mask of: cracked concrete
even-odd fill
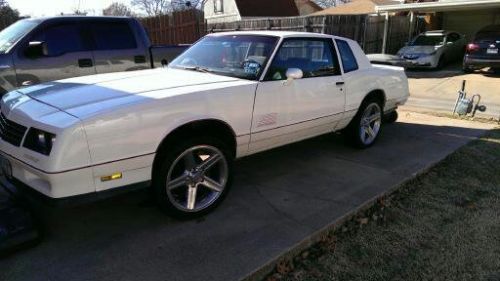
[[[10,281],[35,280],[73,281],[98,280],[240,280],[267,264],[319,230],[334,223],[369,200],[383,193],[409,177],[435,163],[469,141],[481,135],[494,125],[441,118],[401,111],[399,122],[385,127],[383,135],[375,146],[367,150],[359,150],[349,147],[342,135],[327,135],[246,158],[237,162],[234,186],[226,200],[213,214],[196,221],[175,221],[165,216],[147,200],[146,192],[137,192],[88,205],[67,209],[42,208],[39,212],[47,227],[47,234],[43,243],[36,247],[0,260],[0,280]]]

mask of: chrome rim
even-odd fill
[[[374,142],[380,130],[382,117],[381,112],[380,106],[376,103],[372,103],[367,107],[363,113],[361,120],[360,129],[360,139],[364,145],[368,145]]]
[[[170,201],[174,206],[180,210],[188,212],[198,212],[212,205],[222,194],[226,186],[228,179],[228,165],[224,154],[218,149],[212,146],[204,145],[200,145],[185,150],[172,164],[168,172],[166,184],[166,190]]]

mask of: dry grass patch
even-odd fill
[[[282,262],[266,280],[406,280],[500,280],[500,130],[493,130],[486,136],[469,144],[448,157],[428,172],[407,183],[390,196],[382,199],[373,207],[339,227],[336,231],[325,236],[324,240],[310,248],[288,262]]]

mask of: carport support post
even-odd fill
[[[385,13],[384,24],[384,31],[383,36],[382,49],[382,53],[385,54],[386,54],[387,44],[388,35],[389,23],[389,13],[387,12]]]
[[[410,20],[409,33],[408,42],[410,42],[411,41],[413,36],[414,20],[414,12],[412,11],[410,11]]]

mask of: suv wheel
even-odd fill
[[[153,179],[153,187],[157,201],[161,207],[171,215],[178,218],[192,218],[201,216],[209,212],[218,206],[225,197],[231,185],[232,179],[232,159],[231,154],[224,143],[214,138],[208,137],[198,137],[179,143],[168,149],[161,156],[163,160]]]

